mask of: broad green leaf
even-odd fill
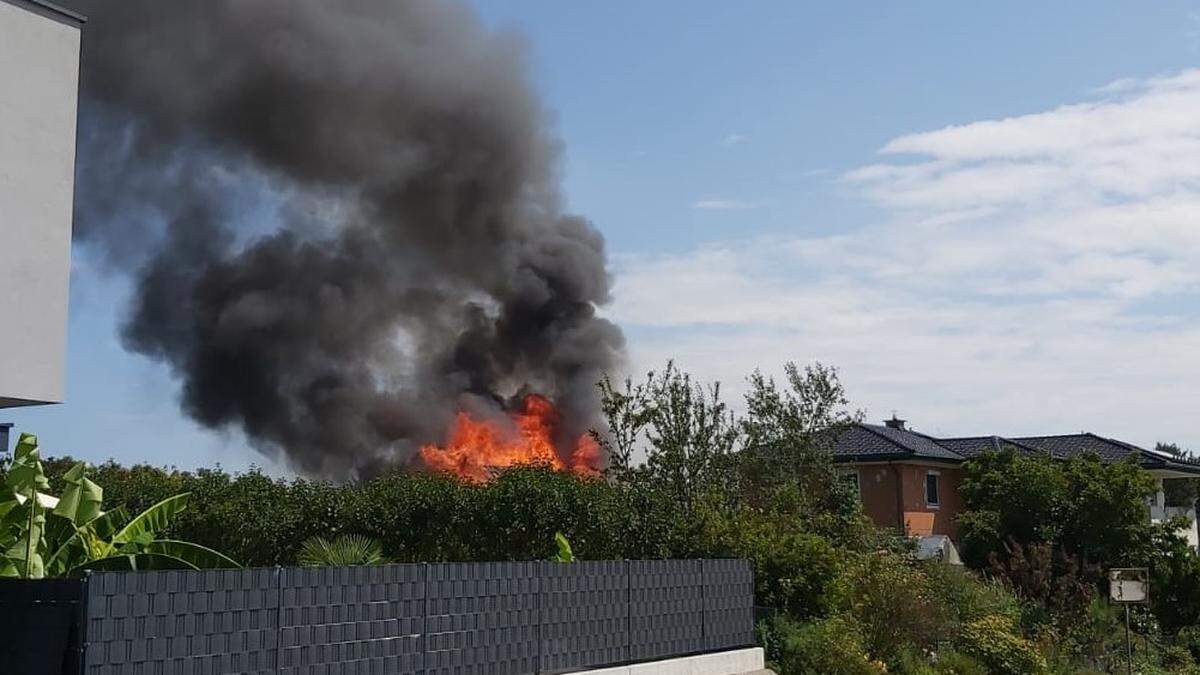
[[[65,518],[75,525],[79,525],[91,521],[100,514],[103,495],[103,489],[87,477],[85,464],[77,463],[63,475],[63,479],[67,486],[60,497],[58,505],[54,509],[54,514]]]
[[[216,551],[200,545],[188,542],[172,540],[156,540],[143,547],[143,552],[148,553],[165,555],[185,561],[198,569],[233,568],[242,567],[237,562]]]
[[[12,521],[12,535],[6,538],[7,547],[4,553],[5,556],[16,561],[23,578],[43,578],[45,571],[43,557],[45,545],[43,534],[45,523],[45,510],[38,505],[36,500],[28,500],[9,513]]]
[[[575,557],[569,542],[561,532],[556,532],[555,536],[555,540],[557,547],[557,552],[553,560],[557,562],[568,563],[575,562]]]
[[[8,468],[5,482],[14,494],[28,497],[40,491],[48,489],[49,484],[44,474],[40,460],[40,453],[36,436],[28,433],[22,433],[14,449],[12,461]]]
[[[173,517],[185,510],[190,493],[182,493],[163,500],[148,508],[132,520],[113,536],[112,541],[114,545],[124,544],[134,542],[146,534],[154,535],[166,529]]]
[[[47,576],[60,576],[86,561],[104,558],[112,554],[114,547],[110,542],[114,534],[129,519],[123,507],[118,507],[101,514],[89,522],[74,530],[71,536],[56,546],[54,552],[46,562]]]
[[[86,570],[105,571],[169,570],[176,569],[196,569],[196,567],[184,560],[167,555],[156,553],[139,553],[139,554],[111,556],[97,560],[88,561],[73,568],[69,571],[68,576],[79,576]]]

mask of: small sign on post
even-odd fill
[[[1145,603],[1149,601],[1149,577],[1147,568],[1114,568],[1109,571],[1110,591],[1110,598],[1113,602],[1122,603]]]
[[[1145,603],[1149,602],[1149,577],[1147,568],[1114,568],[1109,571],[1110,598],[1113,602],[1124,604],[1125,610],[1127,661],[1127,674],[1132,675],[1132,645],[1130,631],[1130,615],[1129,608],[1131,604]]]

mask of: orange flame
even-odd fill
[[[418,451],[421,458],[432,470],[449,472],[468,480],[482,482],[489,479],[495,469],[524,464],[544,464],[558,470],[570,470],[583,475],[598,475],[601,458],[600,447],[590,435],[584,434],[578,438],[565,464],[552,441],[559,414],[546,397],[531,393],[523,398],[521,410],[509,413],[514,428],[492,422],[473,419],[467,412],[458,412],[445,446],[425,445]]]

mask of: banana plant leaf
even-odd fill
[[[78,526],[93,520],[100,515],[103,498],[103,489],[86,476],[86,465],[77,463],[63,475],[63,480],[67,485],[53,511],[54,514],[66,519],[71,523]]]
[[[163,555],[184,561],[198,569],[237,568],[242,567],[237,562],[216,551],[194,543],[174,540],[156,540],[139,548],[143,553]]]
[[[163,500],[153,505],[134,518],[112,537],[113,544],[118,545],[152,540],[160,532],[166,529],[174,517],[185,510],[191,493],[182,493]]]
[[[557,549],[556,555],[551,559],[556,562],[567,563],[575,562],[576,559],[573,553],[570,543],[561,532],[556,532],[555,537],[555,541]]]
[[[135,554],[121,554],[85,562],[69,570],[68,576],[77,577],[87,570],[100,571],[174,570],[183,569],[196,569],[196,567],[184,560],[167,555],[156,553],[139,553]]]
[[[45,542],[43,535],[46,519],[45,510],[39,506],[36,500],[28,500],[8,513],[14,521],[15,536],[11,531],[4,541],[6,548],[3,553],[4,557],[14,562],[18,570],[18,576],[33,579],[43,578],[45,574],[44,557]]]
[[[111,542],[113,535],[129,519],[124,507],[118,507],[101,514],[83,525],[72,529],[67,537],[49,540],[56,542],[53,552],[46,562],[46,573],[50,576],[60,576],[87,560],[105,558],[112,554],[116,548]],[[63,523],[68,522],[64,519],[54,519]]]
[[[49,489],[49,483],[44,474],[40,460],[40,453],[36,436],[28,433],[22,433],[13,451],[13,458],[8,467],[5,483],[11,490],[12,494],[23,496],[27,498],[39,492]]]
[[[22,433],[14,449],[12,462],[8,466],[4,484],[8,489],[2,498],[7,505],[3,514],[2,529],[5,560],[11,561],[20,576],[27,578],[40,578],[44,576],[44,562],[43,558],[45,546],[43,531],[46,523],[45,510],[40,502],[40,494],[50,486],[42,469],[37,437],[27,433]]]

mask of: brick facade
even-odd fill
[[[856,466],[860,493],[865,513],[879,526],[899,529],[903,525],[906,533],[916,536],[943,534],[957,541],[957,516],[963,506],[958,489],[961,483],[962,470],[958,467],[935,464],[893,462],[889,463],[866,463]],[[926,475],[936,471],[939,503],[935,505],[927,504],[925,490]]]

